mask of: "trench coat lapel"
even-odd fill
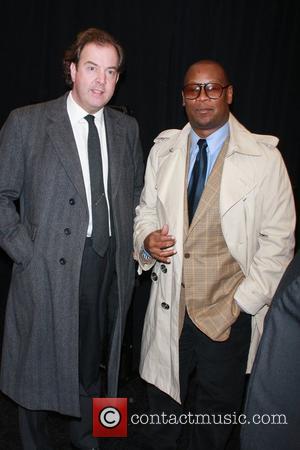
[[[180,134],[176,141],[169,144],[168,142],[165,149],[164,160],[161,165],[161,169],[157,178],[157,183],[159,187],[158,194],[161,203],[166,211],[166,215],[171,223],[176,223],[179,216],[179,211],[181,212],[183,208],[183,202],[184,198],[183,194],[185,190],[186,153],[187,149],[187,142],[190,128],[185,127]]]
[[[248,134],[245,134],[243,128],[235,126],[236,120],[231,117],[229,121],[230,127],[230,138],[227,152],[224,163],[221,183],[220,196],[220,213],[222,217],[236,204],[247,197],[247,195],[256,187],[255,172],[252,170],[247,170],[247,166],[246,159],[249,158],[249,161],[254,158],[259,159],[261,154],[257,148],[257,145],[253,137]]]
[[[242,171],[237,162],[234,158],[227,158],[224,163],[223,174],[221,184],[220,207],[220,213],[222,218],[235,204],[244,199],[254,188],[256,184],[254,180],[250,179],[247,172]]]
[[[224,217],[229,210],[236,204],[247,197],[247,195],[256,187],[255,172],[250,164],[250,171],[247,166],[247,158],[249,158],[249,164],[253,163],[252,159],[255,158],[258,165],[261,153],[257,144],[257,138],[246,130],[244,126],[239,123],[230,112],[229,120],[230,136],[227,154],[225,158],[221,183],[220,196],[220,211],[221,217]],[[264,136],[264,142],[269,141],[272,146],[276,145],[278,141],[277,138]]]
[[[69,178],[73,184],[87,208],[87,204],[86,195],[81,165],[77,148],[70,120],[67,111],[66,101],[68,93],[49,105],[48,114],[49,124],[47,129],[50,139],[59,158],[66,171]]]

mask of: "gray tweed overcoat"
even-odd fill
[[[66,95],[55,100],[18,109],[12,112],[1,130],[0,139],[0,245],[14,261],[11,284],[7,304],[0,381],[0,387],[4,393],[26,408],[36,410],[51,410],[74,416],[80,416],[78,368],[78,310],[80,269],[88,222],[88,211],[85,190],[80,162],[66,106]],[[118,305],[108,365],[108,396],[117,395],[117,388],[122,336],[134,282],[134,263],[132,257],[132,231],[135,206],[138,202],[143,180],[143,167],[138,128],[135,119],[105,106],[104,113],[106,127],[111,189],[111,203],[116,241],[116,267],[118,283]],[[20,200],[20,213],[15,208],[15,199]]]

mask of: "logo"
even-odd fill
[[[93,437],[127,437],[127,398],[93,398]]]

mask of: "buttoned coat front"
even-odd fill
[[[294,202],[289,179],[281,156],[276,147],[278,139],[271,136],[254,135],[247,130],[230,114],[229,122],[230,134],[228,148],[223,167],[220,192],[220,212],[222,231],[229,250],[242,269],[245,278],[239,286],[234,297],[244,309],[252,315],[252,336],[247,369],[250,370],[263,327],[263,319],[282,275],[293,255],[295,217]],[[150,269],[154,265],[152,276],[152,288],[143,330],[140,371],[143,378],[180,402],[179,375],[179,309],[183,262],[183,244],[188,232],[184,225],[184,204],[187,142],[191,128],[188,123],[182,130],[166,130],[157,137],[148,159],[144,187],[139,205],[136,210],[134,244],[135,242],[135,256],[139,261],[139,272]],[[169,266],[153,261],[148,263],[139,256],[145,237],[153,231],[161,228],[165,224],[169,224],[169,233],[176,238],[176,254],[172,257]]]
[[[88,224],[88,209],[80,161],[66,106],[66,95],[56,100],[12,111],[1,132],[0,148],[0,244],[14,261],[11,284],[7,304],[2,356],[0,387],[4,393],[26,408],[36,410],[53,410],[68,415],[79,416],[78,342],[79,294],[79,283],[81,263]],[[137,123],[134,119],[106,106],[104,112],[107,140],[111,192],[110,199],[116,242],[116,266],[118,290],[118,303],[108,365],[108,395],[116,397],[122,336],[134,282],[134,263],[132,257],[132,234],[134,211],[142,188],[143,168]],[[16,209],[13,201],[20,198],[20,215]]]

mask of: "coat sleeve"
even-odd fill
[[[257,211],[253,211],[253,217],[248,217],[247,221],[255,221],[255,213],[262,217],[256,229],[256,236],[247,236],[248,241],[255,240],[256,250],[251,260],[248,271],[244,280],[239,286],[234,297],[243,310],[254,315],[265,305],[269,305],[272,299],[279,282],[287,266],[293,257],[294,245],[295,211],[294,200],[288,173],[278,149],[268,149],[268,160],[258,188],[258,201],[256,205]]]
[[[10,114],[0,133],[0,236],[0,245],[15,262],[24,266],[30,261],[33,251],[33,244],[25,225],[21,222],[20,217],[14,202],[20,198],[23,188],[25,169],[24,152],[19,114],[16,110]]]
[[[140,202],[136,209],[136,215],[134,223],[134,256],[139,264],[138,272],[139,274],[144,270],[148,270],[153,267],[156,259],[151,259],[147,261],[143,258],[141,253],[143,248],[144,239],[152,232],[159,229],[159,221],[157,215],[157,200],[156,177],[157,164],[155,147],[154,145],[149,155],[146,168],[144,187],[141,194]]]

